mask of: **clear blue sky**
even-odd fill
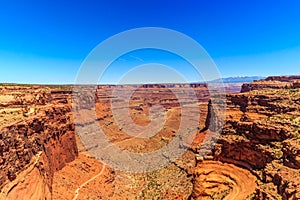
[[[234,1],[194,0],[177,1],[151,0],[127,0],[63,1],[29,1],[1,0],[0,8],[0,82],[37,83],[73,83],[81,63],[93,48],[106,38],[125,30],[141,27],[164,27],[179,31],[193,38],[203,46],[216,63],[223,77],[234,76],[257,75],[265,76],[269,75],[300,74],[300,1],[296,0],[279,1],[269,0]],[[145,63],[147,59],[129,55],[125,65]],[[121,64],[106,77],[106,82],[114,82],[118,77],[118,67],[121,73]],[[181,69],[178,63],[175,68],[186,73],[189,81],[197,81],[197,77],[193,75],[193,71]],[[177,61],[167,56],[170,63]],[[145,53],[140,55],[147,57]],[[123,61],[127,59],[119,59]]]

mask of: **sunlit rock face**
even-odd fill
[[[227,104],[226,121],[216,145],[212,153],[213,160],[229,163],[236,165],[249,170],[252,174],[256,176],[258,185],[251,197],[254,199],[298,199],[300,195],[297,185],[299,185],[299,172],[300,126],[300,91],[297,85],[299,80],[299,76],[291,77],[269,77],[265,80],[258,81],[251,83],[242,85],[242,93],[227,95]]]
[[[66,86],[56,87],[32,86],[1,86],[0,105],[0,191],[0,199],[141,199],[299,199],[300,149],[300,116],[299,112],[300,102],[299,77],[270,77],[266,79],[243,85],[240,93],[226,94],[226,119],[223,124],[219,117],[221,113],[216,109],[217,101],[213,103],[206,84],[165,84],[102,86],[93,87],[94,92],[92,96],[82,95],[80,105],[72,101],[72,88]],[[161,148],[173,140],[177,134],[181,115],[180,103],[175,95],[192,89],[198,99],[182,98],[181,103],[191,110],[185,115],[191,122],[197,110],[200,115],[195,137],[188,138],[180,144],[187,150],[178,159],[170,161],[169,165],[157,170],[142,174],[123,172],[101,162],[93,157],[75,133],[74,111],[83,111],[75,114],[82,115],[79,127],[97,124],[104,130],[109,141],[120,148],[137,153],[151,152]],[[123,95],[134,87],[134,91],[126,108],[132,122],[141,126],[148,126],[157,115],[151,115],[151,106],[160,104],[158,111],[166,117],[165,123],[159,131],[149,138],[132,137],[116,123],[111,106],[114,101],[117,110],[122,108]],[[118,96],[112,91],[117,88],[125,93]],[[92,110],[96,112],[93,118],[87,114]],[[202,142],[210,138],[206,144]],[[220,130],[220,135],[215,134]]]
[[[53,176],[56,171],[61,169],[69,162],[75,159],[78,153],[75,139],[74,128],[71,111],[71,104],[69,96],[70,92],[59,89],[58,91],[49,88],[36,86],[1,86],[0,105],[1,120],[0,147],[0,162],[1,174],[0,176],[1,198],[8,199],[51,199],[52,185]]]

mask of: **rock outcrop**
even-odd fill
[[[300,199],[299,181],[300,169],[300,93],[299,76],[292,77],[269,77],[265,80],[256,81],[242,86],[241,93],[227,94],[226,99],[227,106],[225,123],[220,119],[222,106],[226,102],[216,101],[210,95],[206,84],[168,84],[91,86],[77,87],[72,91],[67,87],[21,86],[0,86],[0,107],[0,199],[70,199],[74,198],[109,199],[253,199],[280,199],[289,200]],[[143,174],[134,174],[115,170],[93,158],[75,134],[75,123],[72,117],[79,117],[82,121],[77,121],[76,128],[91,127],[87,133],[93,133],[93,124],[100,125],[109,141],[122,149],[137,153],[151,152],[163,147],[173,140],[177,133],[182,115],[181,108],[182,104],[189,110],[185,113],[187,132],[197,132],[192,144],[188,137],[181,140],[180,146],[186,150],[185,154],[176,160],[170,160],[170,164],[161,169]],[[115,103],[116,109],[124,109],[130,115],[132,122],[144,127],[164,113],[166,117],[165,124],[152,136],[148,138],[132,137],[119,125],[126,121],[121,114],[119,124],[116,123],[111,103]],[[158,115],[150,115],[151,107],[156,104],[160,105]],[[134,92],[128,102],[123,101],[133,87]],[[198,126],[191,129],[188,124],[195,120]],[[200,122],[194,119],[195,114],[200,114]],[[97,116],[89,117],[90,111],[95,111]],[[184,93],[189,94],[179,100],[178,97]],[[89,149],[97,148],[97,144]],[[115,88],[119,93],[113,93]],[[220,135],[215,133],[220,130]],[[202,143],[208,138],[207,143]],[[78,97],[78,103],[74,95]]]
[[[299,187],[300,170],[299,166],[300,156],[300,90],[293,85],[298,82],[299,77],[269,77],[268,79],[242,85],[242,93],[227,95],[227,102],[226,121],[220,136],[215,146],[212,151],[212,160],[233,164],[249,170],[258,180],[258,186],[249,199],[300,199],[300,193]]]
[[[58,91],[44,87],[8,86],[1,86],[0,111],[3,117],[1,122],[0,143],[0,199],[51,199],[52,184],[52,180],[54,172],[62,168],[67,163],[75,159],[77,152],[77,148],[71,111],[70,92],[60,90]]]
[[[255,81],[252,83],[243,84],[241,90],[241,92],[248,92],[254,90],[273,89],[284,89],[299,88],[300,86],[300,76],[270,76],[263,80]]]

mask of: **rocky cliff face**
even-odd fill
[[[68,162],[73,161],[77,153],[77,148],[75,139],[73,119],[72,121],[70,98],[68,92],[64,91],[54,91],[53,89],[37,87],[0,86],[1,93],[0,102],[0,112],[2,116],[1,120],[0,145],[0,188],[1,190],[0,199],[17,199],[21,198],[34,199],[51,199],[52,179],[54,172],[62,168]]]
[[[248,92],[254,90],[273,89],[277,89],[300,88],[300,76],[270,76],[263,80],[257,81],[256,81],[252,83],[243,84],[241,90],[241,92]]]
[[[167,114],[166,124],[156,135],[148,139],[130,138],[116,124],[109,106],[112,101],[119,103],[123,101],[121,96],[113,96],[112,89],[117,88],[126,91],[130,86],[97,86],[96,96],[82,95],[81,100],[73,109],[88,110],[95,107],[97,119],[85,118],[85,112],[80,113],[84,124],[99,123],[110,140],[122,148],[135,152],[153,151],[162,147],[172,140],[176,132],[181,114],[176,94],[180,94],[182,88],[186,89],[193,88],[198,100],[196,102],[190,98],[182,99],[182,103],[188,106],[192,111],[187,113],[189,118],[193,119],[193,109],[199,109],[201,116],[197,134],[192,147],[187,146],[187,152],[180,158],[161,170],[145,174],[134,175],[113,170],[87,155],[83,146],[79,158],[75,139],[74,124],[71,112],[71,92],[65,88],[30,87],[20,86],[0,86],[0,199],[72,199],[77,193],[78,199],[87,197],[113,199],[135,198],[148,199],[299,199],[300,149],[300,98],[299,77],[270,77],[265,80],[243,85],[241,93],[227,95],[226,121],[222,128],[220,137],[215,138],[214,132],[219,129],[222,123],[218,119],[219,113],[209,101],[209,94],[206,85],[150,85],[136,86],[136,91],[130,101],[128,110],[134,122],[142,125],[149,124],[149,107],[154,104],[161,104]],[[216,144],[201,144],[206,136],[212,137]],[[83,187],[80,186],[87,181],[91,181]],[[172,94],[168,87],[174,89]]]
[[[213,160],[229,163],[239,166],[248,170],[258,178],[258,185],[255,192],[248,198],[255,199],[300,199],[299,181],[300,175],[300,107],[300,89],[294,85],[298,84],[298,77],[270,77],[265,80],[248,84],[242,85],[242,93],[227,95],[227,103],[226,122],[217,143],[212,152],[212,156]]]
[[[271,76],[267,77],[264,81],[276,81],[285,82],[289,82],[297,80],[300,80],[300,76],[296,75],[298,76],[295,75],[293,76]]]

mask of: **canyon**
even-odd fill
[[[220,91],[225,98],[226,109],[224,114],[217,109],[220,101],[214,101],[218,94],[213,95],[207,84],[156,84],[134,85],[106,85],[93,87],[85,86],[59,86],[1,85],[0,104],[0,199],[164,199],[285,199],[289,200],[300,199],[299,181],[300,175],[300,76],[288,76],[284,77],[271,77],[250,83],[244,83],[241,87],[226,85],[226,91]],[[179,133],[180,121],[183,117],[188,131],[197,133],[190,138],[186,138],[179,143],[185,151],[176,159],[170,159],[169,164],[158,169],[141,173],[127,172],[113,167],[107,163],[99,161],[94,151],[109,152],[94,145],[89,146],[81,132],[95,133],[95,127],[101,127],[110,143],[125,151],[141,154],[158,150],[171,143]],[[128,135],[126,130],[127,120],[121,116],[117,120],[115,112],[126,111],[133,123],[143,127],[154,124],[150,132],[156,132],[150,137],[143,137]],[[156,119],[165,119],[163,126],[156,128]],[[154,106],[157,112],[153,114],[151,110]],[[90,88],[93,92],[92,96],[87,92]],[[128,103],[123,100],[130,96]],[[184,92],[186,96],[180,97]],[[184,114],[183,109],[188,109]]]
[[[71,108],[69,92],[37,86],[1,86],[0,109],[1,117],[0,128],[1,126],[0,143],[0,168],[1,166],[0,183],[1,190],[0,199],[51,199],[52,193],[53,176],[55,172],[63,168],[67,162],[74,160],[78,154],[74,131],[74,124],[72,120]]]

